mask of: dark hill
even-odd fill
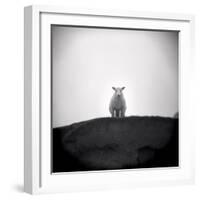
[[[90,170],[120,169],[135,168],[160,167],[178,166],[178,119],[161,117],[141,117],[133,116],[135,117],[115,118],[99,118],[73,124],[68,126],[56,128],[53,129],[53,172],[81,171]]]

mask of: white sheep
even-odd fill
[[[125,99],[122,92],[125,88],[125,87],[120,88],[118,87],[119,88],[112,87],[112,88],[115,92],[112,97],[110,102],[109,109],[110,112],[112,117],[125,117],[126,105]]]

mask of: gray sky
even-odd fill
[[[99,117],[111,116],[108,109],[110,100],[113,94],[112,86],[120,87],[125,86],[124,94],[127,105],[127,110],[126,115],[149,115],[172,116],[178,109],[178,32],[146,31],[106,29],[69,27],[59,26],[52,26],[52,63],[53,83],[52,87],[53,95],[52,103],[53,107],[53,127],[64,126],[76,122]]]

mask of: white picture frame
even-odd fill
[[[33,194],[62,192],[81,191],[86,191],[100,189],[108,189],[131,188],[141,186],[184,184],[194,182],[194,134],[191,130],[190,125],[192,118],[190,107],[192,100],[190,97],[190,91],[192,76],[193,60],[194,30],[194,17],[191,15],[179,14],[157,13],[122,11],[74,9],[54,6],[30,6],[25,8],[25,18],[24,22],[25,28],[24,62],[25,72],[25,113],[24,146],[24,188],[25,192]],[[150,30],[172,30],[179,31],[179,112],[180,117],[179,126],[179,148],[180,166],[172,168],[139,169],[127,170],[84,172],[78,172],[55,174],[51,174],[51,89],[51,78],[50,29],[51,24],[57,24],[79,26],[87,26],[121,28],[149,29]]]

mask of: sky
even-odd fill
[[[80,27],[52,26],[52,113],[53,127],[58,127],[68,125],[77,122],[100,117],[110,117],[109,105],[113,92],[112,87],[127,87],[123,91],[127,106],[126,116],[138,115],[143,116],[163,116],[172,117],[178,110],[178,32],[174,32],[142,30],[135,30],[96,28]]]

